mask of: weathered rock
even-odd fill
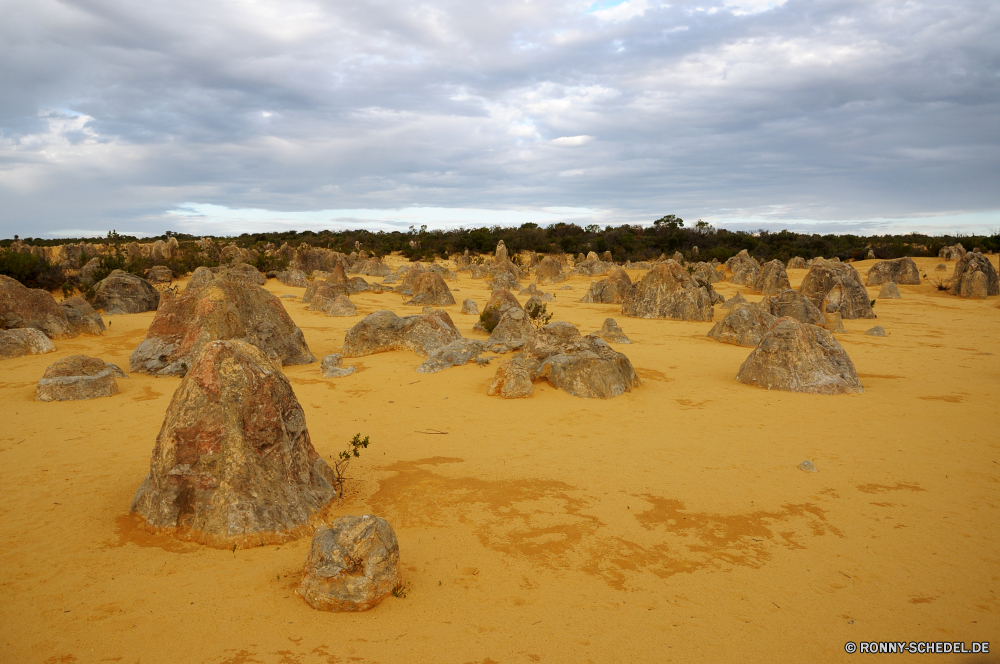
[[[875,318],[870,299],[859,274],[851,265],[829,261],[816,260],[804,278],[798,290],[818,308],[822,306],[824,299],[839,304],[841,314],[844,319]]]
[[[878,297],[881,299],[898,299],[902,297],[896,283],[890,281],[883,284],[880,290]]]
[[[0,359],[11,359],[27,355],[35,355],[53,352],[57,349],[52,342],[43,332],[34,328],[11,329],[13,330],[0,329]]]
[[[440,274],[434,272],[426,271],[419,275],[413,283],[413,297],[403,304],[414,306],[449,306],[455,304],[455,300],[448,286]]]
[[[966,255],[967,252],[960,242],[955,244],[956,245],[942,247],[939,253],[939,257],[948,260],[959,260]]]
[[[550,256],[545,256],[536,269],[536,283],[550,283],[555,279],[562,275],[562,265],[558,260]]]
[[[524,309],[511,308],[502,316],[500,321],[491,333],[487,343],[493,352],[503,353],[522,348],[534,334],[534,328]]]
[[[79,295],[62,301],[60,305],[65,314],[74,332],[78,334],[101,335],[106,329],[101,317],[91,305]]]
[[[692,274],[705,280],[712,284],[717,283],[723,280],[724,275],[719,272],[712,263],[702,261],[694,264]]]
[[[839,306],[833,305],[823,312],[824,326],[830,333],[847,333],[847,331],[843,324],[843,320],[839,310]]]
[[[497,245],[495,253],[495,260],[499,263],[509,260],[508,252],[503,240],[500,240]]]
[[[504,271],[497,271],[492,275],[492,279],[488,284],[492,290],[509,290],[520,289],[520,284],[514,276],[508,272]]]
[[[161,265],[150,267],[147,273],[146,278],[149,283],[170,283],[173,279],[173,273],[168,267]]]
[[[721,342],[750,347],[756,347],[777,319],[777,318],[760,307],[747,303],[743,303],[736,306],[721,320],[716,323],[706,335]]]
[[[372,258],[358,263],[352,266],[351,272],[368,276],[388,277],[392,272],[390,267],[377,258]]]
[[[623,300],[622,313],[627,316],[642,318],[668,318],[677,320],[710,321],[714,317],[710,291],[706,288],[700,285],[679,265],[672,260],[658,264],[646,273],[629,292]]]
[[[400,294],[412,296],[414,293],[414,285],[418,277],[426,272],[423,266],[418,262],[412,264],[408,271],[404,273],[401,285],[396,289]]]
[[[721,305],[723,309],[732,309],[737,306],[748,302],[744,297],[741,292],[738,291],[733,297],[726,301]]]
[[[847,354],[830,332],[820,327],[800,322],[792,318],[781,318],[775,323],[740,367],[737,376],[739,382],[764,388],[818,394],[840,394],[864,391],[854,366]]]
[[[581,298],[580,302],[587,303],[595,303],[618,304],[623,302],[626,296],[632,290],[632,283],[626,272],[618,267],[614,267],[607,278],[597,282],[591,283],[588,293]]]
[[[499,394],[508,398],[530,395],[530,381],[543,379],[575,396],[586,398],[613,398],[641,384],[627,357],[611,349],[605,341],[595,336],[582,337],[576,327],[566,322],[556,322],[545,326],[533,336],[511,364],[501,364],[489,391],[491,395]],[[529,381],[525,385],[525,375]]]
[[[427,358],[416,370],[420,373],[435,373],[454,366],[462,366],[471,361],[475,360],[486,348],[486,343],[476,340],[471,340],[463,338],[452,342],[435,350],[428,354]]]
[[[1000,282],[997,271],[987,257],[980,253],[970,252],[959,258],[950,283],[949,293],[962,297],[982,299],[988,296],[1000,295]]]
[[[611,251],[605,251],[602,255],[601,260],[609,263],[613,262],[613,258],[612,253]]]
[[[219,340],[243,340],[259,348],[279,365],[294,365],[314,362],[315,358],[309,350],[301,330],[291,320],[279,299],[264,289],[241,281],[217,279],[197,290],[188,290],[175,297],[165,297],[151,324],[145,339],[130,356],[130,371],[160,375],[184,375],[197,359],[206,345]]]
[[[791,288],[790,283],[784,265],[778,260],[773,260],[765,263],[760,267],[759,273],[752,285],[753,289],[765,295],[775,295]]]
[[[430,314],[419,314],[401,317],[387,310],[369,314],[346,333],[342,354],[346,357],[357,357],[396,350],[410,350],[425,357],[435,350],[452,342],[463,338],[446,311],[437,310]]]
[[[64,311],[55,301],[50,293],[41,289],[29,289],[16,280],[0,274],[0,328],[14,329],[19,328],[32,328],[40,330],[54,340],[77,336]]]
[[[787,268],[788,270],[795,269],[806,269],[806,262],[803,257],[797,256],[792,258],[788,260]]]
[[[752,287],[758,276],[760,271],[760,265],[757,260],[750,256],[745,248],[737,254],[726,261],[725,267],[733,273],[732,283],[739,285],[744,285]]]
[[[683,255],[678,251],[675,251],[671,259],[678,263],[683,263],[684,259]]]
[[[477,303],[471,299],[468,298],[463,301],[461,313],[469,315],[479,315],[479,311]]]
[[[491,333],[505,313],[512,308],[523,310],[523,308],[511,292],[504,290],[496,290],[491,293],[490,298],[484,308],[479,321],[474,328]]]
[[[353,366],[344,367],[342,363],[342,355],[334,353],[324,356],[321,361],[321,372],[323,377],[328,378],[334,378],[346,376],[355,372],[356,368]]]
[[[92,286],[95,282],[95,274],[101,266],[101,259],[96,257],[89,260],[81,269],[79,275],[80,282],[85,286]]]
[[[332,284],[327,281],[321,281],[316,284],[311,293],[307,287],[307,294],[310,295],[308,311],[326,311],[333,302],[340,296],[346,296],[348,289],[346,285],[342,284]],[[304,294],[303,298],[304,302],[306,298]]]
[[[278,282],[286,286],[307,288],[309,283],[304,272],[300,270],[292,269],[290,270],[282,271],[277,274],[277,278]]]
[[[947,268],[946,264],[942,263],[940,263],[935,267],[935,271],[945,271],[948,269]]]
[[[253,266],[243,263],[238,263],[231,266],[220,269],[216,275],[216,279],[222,279],[243,282],[255,285],[262,286],[266,284],[266,277]]]
[[[361,277],[353,277],[348,280],[346,287],[349,294],[356,294],[361,292],[365,292],[369,290],[369,284]]]
[[[81,355],[73,355],[61,359],[48,367],[36,388],[36,400],[43,401],[84,400],[114,395],[120,392],[115,378],[126,378],[124,372],[118,367],[98,358]]]
[[[914,262],[907,257],[897,259],[879,261],[868,271],[866,285],[872,286],[890,283],[916,285],[920,285],[920,277],[918,269]]]
[[[139,313],[156,310],[160,301],[160,295],[149,282],[139,277],[120,270],[113,270],[110,275],[96,284],[93,305],[97,308],[103,309],[106,315],[118,315]]]
[[[864,332],[865,335],[874,336],[878,336],[882,337],[886,336],[886,332],[882,326],[875,326]]]
[[[798,469],[799,469],[805,472],[817,472],[816,468],[812,461],[808,460],[804,460],[798,465]]]
[[[368,610],[378,605],[399,583],[399,552],[397,539],[390,525],[379,516],[340,516],[330,527],[322,526],[315,532],[306,561],[302,583],[297,591],[313,609],[339,612]]]
[[[215,279],[215,274],[207,267],[203,266],[196,268],[185,287],[185,292],[198,289]]]
[[[801,293],[789,289],[774,296],[763,298],[758,306],[776,318],[789,317],[794,318],[800,322],[823,326],[825,321],[822,311]]]
[[[324,310],[327,316],[336,317],[345,317],[357,315],[357,310],[355,304],[345,295],[341,294],[334,298],[327,306]]]
[[[598,337],[609,343],[630,344],[631,342],[622,329],[613,318],[606,318],[601,328],[594,332],[592,336]]]
[[[331,469],[312,447],[303,411],[286,377],[259,347],[233,340],[207,343],[174,394],[152,452],[149,472],[132,501],[131,511],[142,516],[150,528],[168,531],[181,538],[217,547],[283,542],[309,532],[311,519],[335,497]]]

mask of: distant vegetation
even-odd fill
[[[349,253],[359,248],[380,256],[398,251],[411,260],[446,259],[455,253],[491,253],[502,239],[513,257],[522,252],[573,254],[610,251],[615,262],[650,260],[679,251],[688,259],[693,258],[692,247],[698,247],[698,260],[725,260],[744,249],[760,261],[778,259],[784,262],[793,257],[839,257],[842,261],[865,259],[870,248],[879,259],[907,256],[937,256],[940,247],[961,242],[968,250],[978,246],[984,251],[1000,251],[1000,232],[987,236],[933,236],[918,234],[873,236],[801,234],[789,231],[734,232],[715,228],[702,221],[687,223],[671,214],[648,226],[586,227],[563,223],[542,227],[530,222],[517,228],[501,227],[428,231],[426,226],[410,228],[409,232],[337,231],[288,231],[215,238],[219,248],[229,243],[259,252],[255,267],[266,272],[285,268],[288,262],[272,255],[284,242],[294,249],[302,244]],[[129,242],[149,243],[174,237],[180,244],[180,256],[164,262],[177,274],[188,273],[200,265],[219,265],[219,252],[199,249],[194,243],[196,236],[169,232],[161,236],[142,238],[109,234],[109,238],[55,239],[23,238],[19,241],[30,246],[54,246],[80,242],[115,245],[107,260],[102,260],[102,273],[116,267],[140,274],[150,267],[145,260],[129,261],[119,248]],[[14,239],[0,240],[0,274],[10,275],[29,286],[55,288],[65,284],[60,271],[41,258],[8,250]]]

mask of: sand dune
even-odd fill
[[[613,400],[584,400],[539,383],[530,399],[506,400],[486,395],[495,367],[472,364],[429,375],[414,372],[422,360],[411,352],[393,352],[344,361],[361,371],[340,379],[322,379],[317,364],[286,367],[319,453],[332,458],[357,431],[373,443],[351,467],[347,495],[328,515],[375,513],[389,520],[398,535],[406,594],[361,615],[316,612],[294,593],[310,540],[231,551],[184,543],[143,531],[126,509],[148,470],[150,452],[178,379],[135,374],[119,381],[121,395],[84,402],[36,403],[33,388],[46,367],[61,356],[85,352],[126,368],[154,313],[106,317],[106,335],[57,341],[58,352],[0,363],[0,662],[187,662],[236,663],[391,662],[541,662],[842,661],[847,640],[994,640],[1000,632],[1000,449],[996,434],[1000,372],[997,298],[962,301],[929,285],[899,287],[903,299],[877,301],[878,320],[847,320],[839,341],[851,356],[866,391],[861,395],[825,396],[772,392],[738,384],[734,375],[750,349],[719,343],[704,336],[712,324],[624,318],[618,305],[577,304],[592,279],[573,278],[548,309],[588,333],[613,316],[634,343],[615,347],[628,355],[644,384]],[[372,311],[419,312],[389,292],[353,296],[359,316],[339,319],[307,311],[297,298],[282,300],[318,358],[339,351],[347,329]],[[476,318],[458,313],[466,296],[483,305],[490,294],[482,283],[461,272],[450,313],[465,336],[486,339],[472,329]],[[725,281],[716,288],[728,298],[741,289],[751,302],[761,298]],[[265,288],[278,295],[303,293],[270,280]],[[860,334],[877,323],[890,333],[883,339]],[[914,259],[928,276],[940,259]],[[817,474],[796,469],[803,459],[814,460]],[[790,270],[795,287],[806,270]],[[854,264],[863,274],[875,261]]]

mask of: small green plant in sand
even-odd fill
[[[403,582],[399,582],[392,590],[392,596],[399,598],[406,598],[409,587],[407,583]]]
[[[360,456],[360,450],[368,447],[369,443],[369,437],[361,438],[358,432],[351,440],[347,449],[339,453],[338,457],[333,464],[334,484],[337,488],[338,492],[338,498],[342,498],[344,482],[347,478],[346,473],[347,468],[351,460]]]
[[[547,305],[536,302],[532,302],[528,306],[525,311],[534,327],[539,329],[547,325],[554,315],[547,312]]]

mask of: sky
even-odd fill
[[[1000,223],[1000,2],[984,1],[856,0],[575,1],[341,0],[0,0],[0,237],[49,237],[176,232],[223,235],[272,230],[447,228],[565,221],[585,225],[647,224],[668,213],[730,229],[862,233],[991,233]]]

